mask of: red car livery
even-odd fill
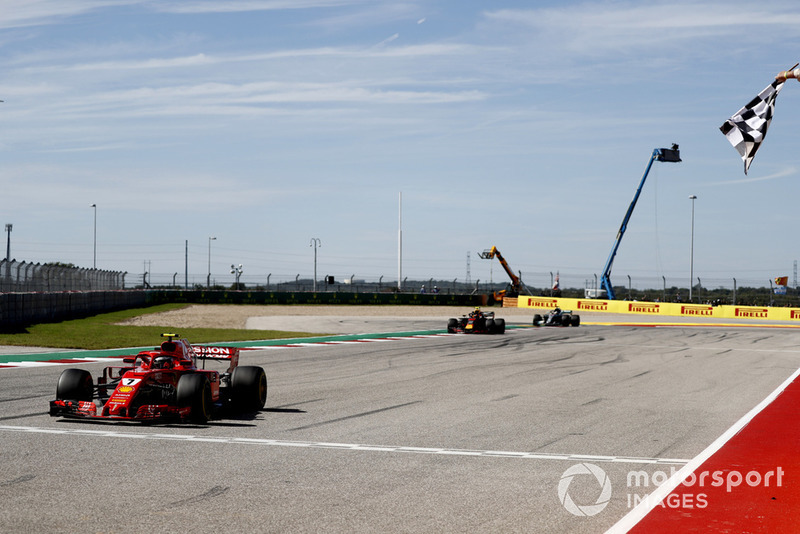
[[[218,411],[229,410],[238,413],[254,413],[264,408],[267,395],[267,377],[261,366],[239,366],[239,349],[234,347],[193,346],[176,334],[164,334],[168,339],[155,349],[124,357],[124,366],[110,366],[105,368],[95,384],[89,371],[81,369],[67,369],[62,372],[56,387],[56,399],[50,402],[50,416],[61,417],[144,421],[173,420],[204,423]],[[223,372],[204,368],[207,360],[226,362],[228,366]],[[196,364],[202,360],[202,369]]]

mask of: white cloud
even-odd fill
[[[385,39],[376,45],[377,46],[384,46],[396,40],[400,37],[400,33],[396,33]]]
[[[740,179],[707,183],[701,185],[710,186],[730,185],[773,180],[795,175],[799,172],[796,167],[789,167],[777,172],[769,175],[758,177],[751,177]]]
[[[483,48],[461,44],[433,43],[429,44],[394,47],[385,47],[377,46],[364,49],[349,47],[331,47],[277,50],[272,52],[254,54],[250,53],[235,55],[217,55],[201,53],[186,56],[137,59],[121,59],[110,61],[68,64],[55,64],[51,66],[27,67],[26,72],[107,71],[111,72],[118,71],[159,69],[169,69],[249,62],[259,62],[290,59],[337,57],[343,59],[366,58],[410,58],[455,56],[460,55],[466,57],[480,52]],[[381,44],[386,44],[398,38],[398,33],[384,40]],[[33,63],[41,58],[27,58]]]
[[[57,67],[61,70],[105,70],[112,71],[142,69],[170,69],[184,67],[192,67],[202,65],[207,65],[218,62],[220,60],[207,57],[204,53],[201,53],[190,56],[171,58],[152,58],[140,60],[120,61],[91,63],[75,65],[71,67]]]
[[[65,18],[72,17],[107,8],[115,8],[138,5],[158,12],[180,14],[230,13],[274,10],[305,9],[362,5],[367,0],[288,0],[192,1],[168,2],[147,0],[0,0],[0,28],[10,28],[54,24]]]
[[[740,38],[744,27],[751,33],[762,27],[780,27],[792,34],[797,34],[800,27],[800,15],[794,5],[785,8],[751,4],[723,3],[653,3],[645,5],[628,2],[591,2],[555,8],[529,9],[503,9],[484,12],[486,20],[508,26],[526,29],[530,39],[538,42],[547,41],[556,36],[561,45],[593,55],[609,51],[626,51],[637,54],[643,48],[661,47],[666,43],[672,46],[702,38],[733,34]]]
[[[0,28],[10,28],[52,24],[66,18],[109,7],[119,7],[127,5],[143,4],[143,0],[71,0],[67,1],[59,0],[1,0],[0,5]]]
[[[210,0],[203,1],[157,2],[151,6],[156,10],[162,12],[184,14],[225,13],[262,11],[275,10],[302,9],[337,7],[365,3],[365,0],[251,0],[229,1]]]

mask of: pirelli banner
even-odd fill
[[[790,321],[800,321],[800,308],[738,306],[726,305],[716,306],[700,304],[671,303],[585,299],[519,296],[517,306],[521,308],[532,308],[548,310],[557,307],[577,312],[598,312],[632,314],[655,316],[674,316],[704,318],[749,319],[756,319]]]

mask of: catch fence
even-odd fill
[[[126,272],[82,268],[52,264],[43,264],[12,260],[0,260],[0,293],[37,292],[72,291],[119,290],[124,289]]]

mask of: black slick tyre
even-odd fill
[[[80,369],[65,369],[61,374],[58,380],[56,390],[56,399],[63,400],[91,401],[93,397],[93,383],[91,374],[88,371]]]
[[[498,334],[504,334],[505,330],[505,320],[502,318],[498,318],[494,320],[495,324],[495,333]]]
[[[177,386],[176,397],[179,407],[190,407],[191,411],[189,416],[189,420],[195,423],[205,423],[210,418],[212,409],[212,400],[210,383],[205,375],[197,373],[195,374],[185,374],[180,377]]]
[[[533,317],[533,326],[540,326],[542,323],[543,319],[542,315],[538,314],[535,314]]]
[[[447,328],[447,332],[450,333],[456,333],[458,326],[458,319],[452,318],[448,320]]]
[[[231,397],[234,409],[243,413],[251,413],[259,411],[264,407],[267,397],[267,378],[263,368],[256,366],[240,366],[235,368],[231,376]]]

